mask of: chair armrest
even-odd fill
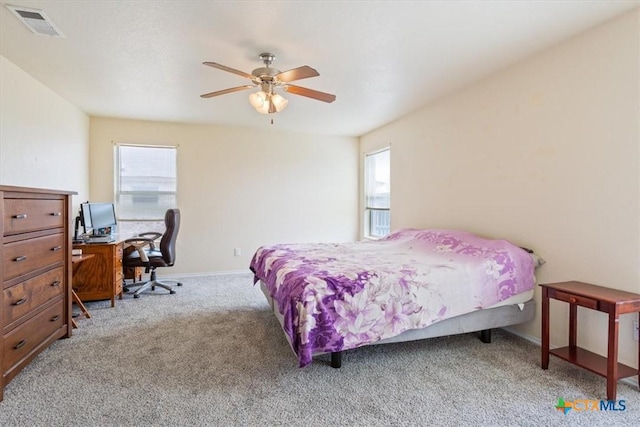
[[[145,237],[141,237],[137,236],[124,240],[124,243],[128,243],[134,245],[139,245],[143,246],[148,244],[149,245],[154,242],[154,239]]]
[[[155,240],[161,237],[164,234],[157,232],[145,232],[137,235],[136,237],[150,237],[154,240]]]
[[[145,242],[150,245],[150,249],[154,250],[156,249],[155,242],[156,239],[162,236],[162,233],[150,232],[146,232],[133,237],[126,240],[123,242],[134,244],[131,242]]]
[[[149,261],[148,257],[145,251],[144,252],[144,247],[148,246],[152,249],[155,249],[154,239],[150,238],[140,237],[133,237],[124,241],[124,243],[133,246],[138,252],[142,261],[148,263]]]

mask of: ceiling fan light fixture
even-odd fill
[[[273,94],[272,97],[272,101],[276,109],[276,112],[279,112],[285,109],[288,104],[288,100],[278,94]]]
[[[269,103],[267,102],[265,102],[261,107],[255,108],[258,113],[263,114],[269,114]]]
[[[267,109],[268,111],[267,95],[264,91],[260,91],[255,93],[252,93],[249,97],[250,104],[258,111],[266,105],[267,105]]]
[[[274,112],[279,112],[285,109],[288,104],[288,100],[278,94],[270,94],[265,92],[261,90],[255,93],[249,94],[249,101],[252,106],[256,109],[256,111],[262,114],[269,114],[269,97],[270,97],[276,111]]]

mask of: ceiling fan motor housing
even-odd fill
[[[252,73],[253,76],[259,77],[263,79],[269,79],[273,80],[273,76],[274,76],[280,73],[280,70],[274,68],[268,67],[262,67],[253,70]]]
[[[265,84],[268,84],[270,86],[277,83],[277,79],[273,78],[282,71],[270,67],[270,66],[275,58],[274,54],[268,52],[260,53],[260,58],[266,66],[254,69],[251,74],[257,78],[253,81],[257,84],[261,85],[265,91]]]

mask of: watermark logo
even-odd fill
[[[557,405],[554,407],[559,411],[563,411],[565,415],[571,410],[573,406],[573,402],[565,402],[563,398],[559,398],[558,401]]]
[[[566,415],[572,410],[576,412],[595,411],[612,411],[617,412],[626,410],[626,400],[598,400],[578,399],[571,401],[566,401],[562,398],[559,398],[557,403],[555,406],[556,410],[561,411]]]

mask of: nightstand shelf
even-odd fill
[[[604,377],[607,377],[607,358],[579,347],[576,347],[574,351],[572,352],[569,346],[550,350],[550,353],[560,358]],[[618,374],[616,380],[636,375],[638,370],[618,362]]]

